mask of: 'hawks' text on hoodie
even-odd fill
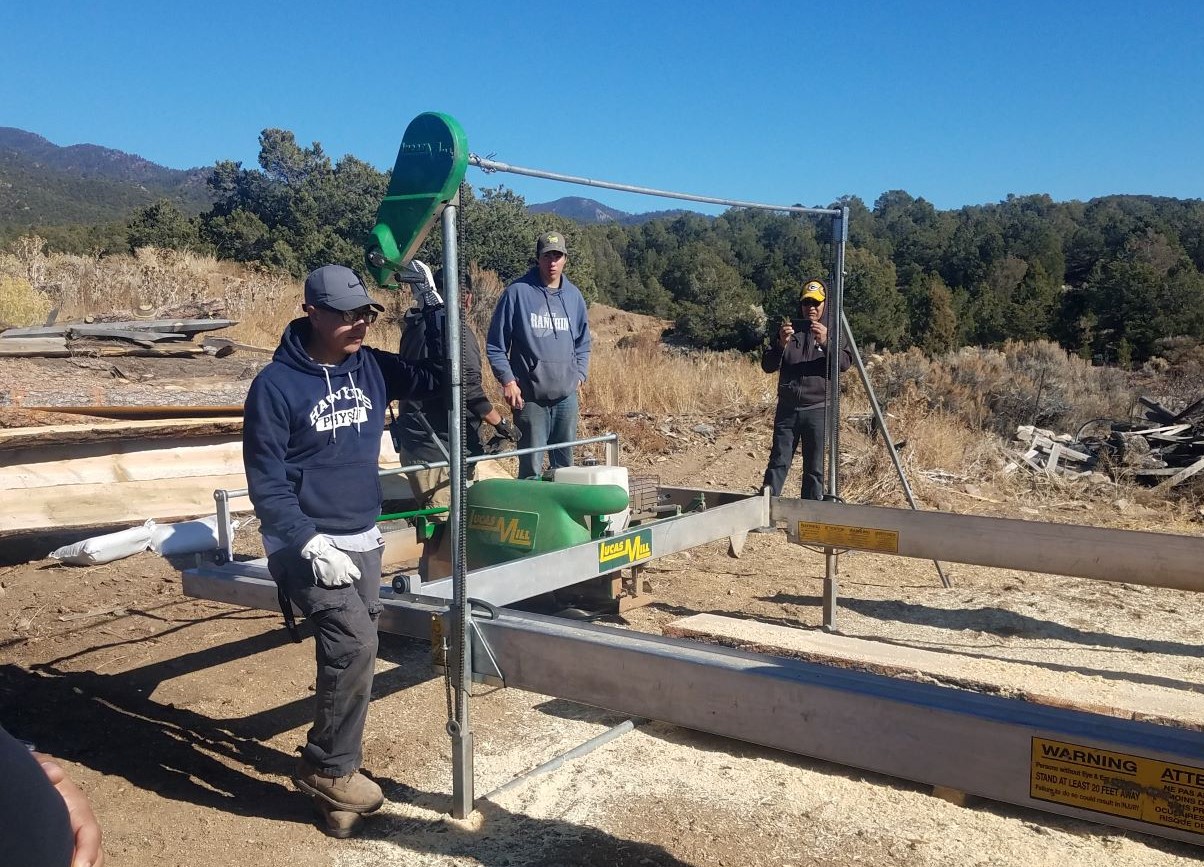
[[[381,491],[378,476],[378,463],[385,408],[389,401],[427,398],[439,391],[442,360],[442,310],[429,312],[427,360],[408,362],[391,353],[364,346],[337,365],[319,365],[304,350],[311,333],[308,318],[295,319],[286,329],[272,361],[253,381],[246,401],[243,441],[243,454],[250,496],[265,535],[289,546],[301,547],[317,534],[347,535],[371,529],[380,513]]]

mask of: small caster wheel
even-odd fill
[[[395,593],[401,594],[410,592],[410,576],[402,574],[394,576],[392,580],[392,588]]]

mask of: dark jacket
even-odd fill
[[[767,373],[779,372],[778,393],[778,403],[779,407],[805,409],[826,405],[827,401],[828,356],[825,350],[816,343],[808,327],[798,328],[804,323],[799,319],[794,333],[784,349],[775,335],[771,336],[771,343],[763,352],[761,362],[762,369]],[[840,350],[840,371],[846,371],[853,361],[850,352],[843,345]],[[822,322],[832,330],[826,314]]]
[[[301,547],[317,533],[350,534],[371,529],[380,513],[381,493],[377,470],[387,402],[425,397],[439,390],[443,355],[441,324],[428,329],[430,360],[411,364],[395,355],[365,346],[336,366],[319,365],[304,350],[311,331],[308,319],[301,318],[289,323],[270,364],[253,380],[244,409],[243,455],[250,496],[264,533],[292,547]],[[429,314],[441,320],[442,310]]]
[[[591,345],[586,303],[579,289],[564,275],[559,290],[550,290],[543,285],[537,266],[506,287],[495,308],[487,338],[487,356],[496,377],[503,386],[517,380],[525,400],[558,400],[571,394],[587,379]]]
[[[411,454],[427,453],[430,436],[417,418],[416,410],[420,410],[446,447],[449,437],[448,419],[449,407],[449,395],[445,389],[437,394],[417,402],[411,401],[402,403],[398,417],[391,425],[397,444]],[[465,409],[467,413],[467,440],[470,453],[480,454],[480,420],[490,413],[493,406],[483,389],[480,348],[476,337],[468,326],[466,318],[461,316],[461,338],[463,349],[461,375]],[[416,362],[427,358],[426,320],[419,309],[411,309],[405,314],[403,331],[397,355],[404,360]]]

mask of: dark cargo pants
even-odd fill
[[[376,622],[382,607],[379,598],[383,548],[365,552],[345,551],[359,569],[361,578],[348,587],[327,588],[316,585],[312,565],[292,549],[277,552],[268,558],[269,573],[294,604],[314,623],[317,667],[314,722],[301,756],[324,775],[343,776],[357,771],[362,765],[362,742],[371,692],[378,641]]]
[[[820,500],[823,495],[823,478],[826,406],[798,409],[779,405],[775,413],[771,451],[762,485],[770,487],[773,496],[780,496],[793,458],[796,447],[800,447],[803,464],[801,495],[803,499]]]

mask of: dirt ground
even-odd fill
[[[179,572],[186,565],[147,553],[97,568],[62,567],[46,559],[0,568],[0,718],[10,730],[58,757],[90,796],[104,827],[106,851],[115,867],[270,865],[360,867],[383,865],[739,865],[743,867],[878,864],[914,865],[1183,865],[1199,863],[1200,848],[981,800],[960,807],[934,797],[922,786],[651,722],[487,802],[466,822],[449,819],[450,763],[443,681],[433,676],[426,644],[387,636],[382,643],[364,761],[383,785],[389,801],[357,841],[331,841],[315,828],[306,802],[287,780],[308,725],[313,676],[312,643],[290,644],[277,614],[185,598]],[[842,558],[842,597],[838,626],[845,634],[1038,665],[1052,682],[1069,672],[1110,681],[1151,684],[1204,702],[1199,601],[1188,593],[961,566],[948,567],[956,587],[942,590],[932,563],[860,554]],[[777,534],[751,535],[740,560],[719,543],[657,560],[647,572],[657,602],[626,616],[628,627],[652,633],[693,612],[737,614],[808,629],[818,626],[824,559]],[[480,686],[471,706],[476,740],[476,792],[482,795],[623,720],[611,713],[544,696]],[[663,459],[644,460],[667,483],[751,490],[763,466],[768,433],[722,429]],[[1176,523],[1169,509],[1108,503],[990,503],[991,491],[965,494],[952,485],[946,497],[960,510],[1198,534],[1200,524]],[[239,547],[252,553],[255,536],[244,534]]]

